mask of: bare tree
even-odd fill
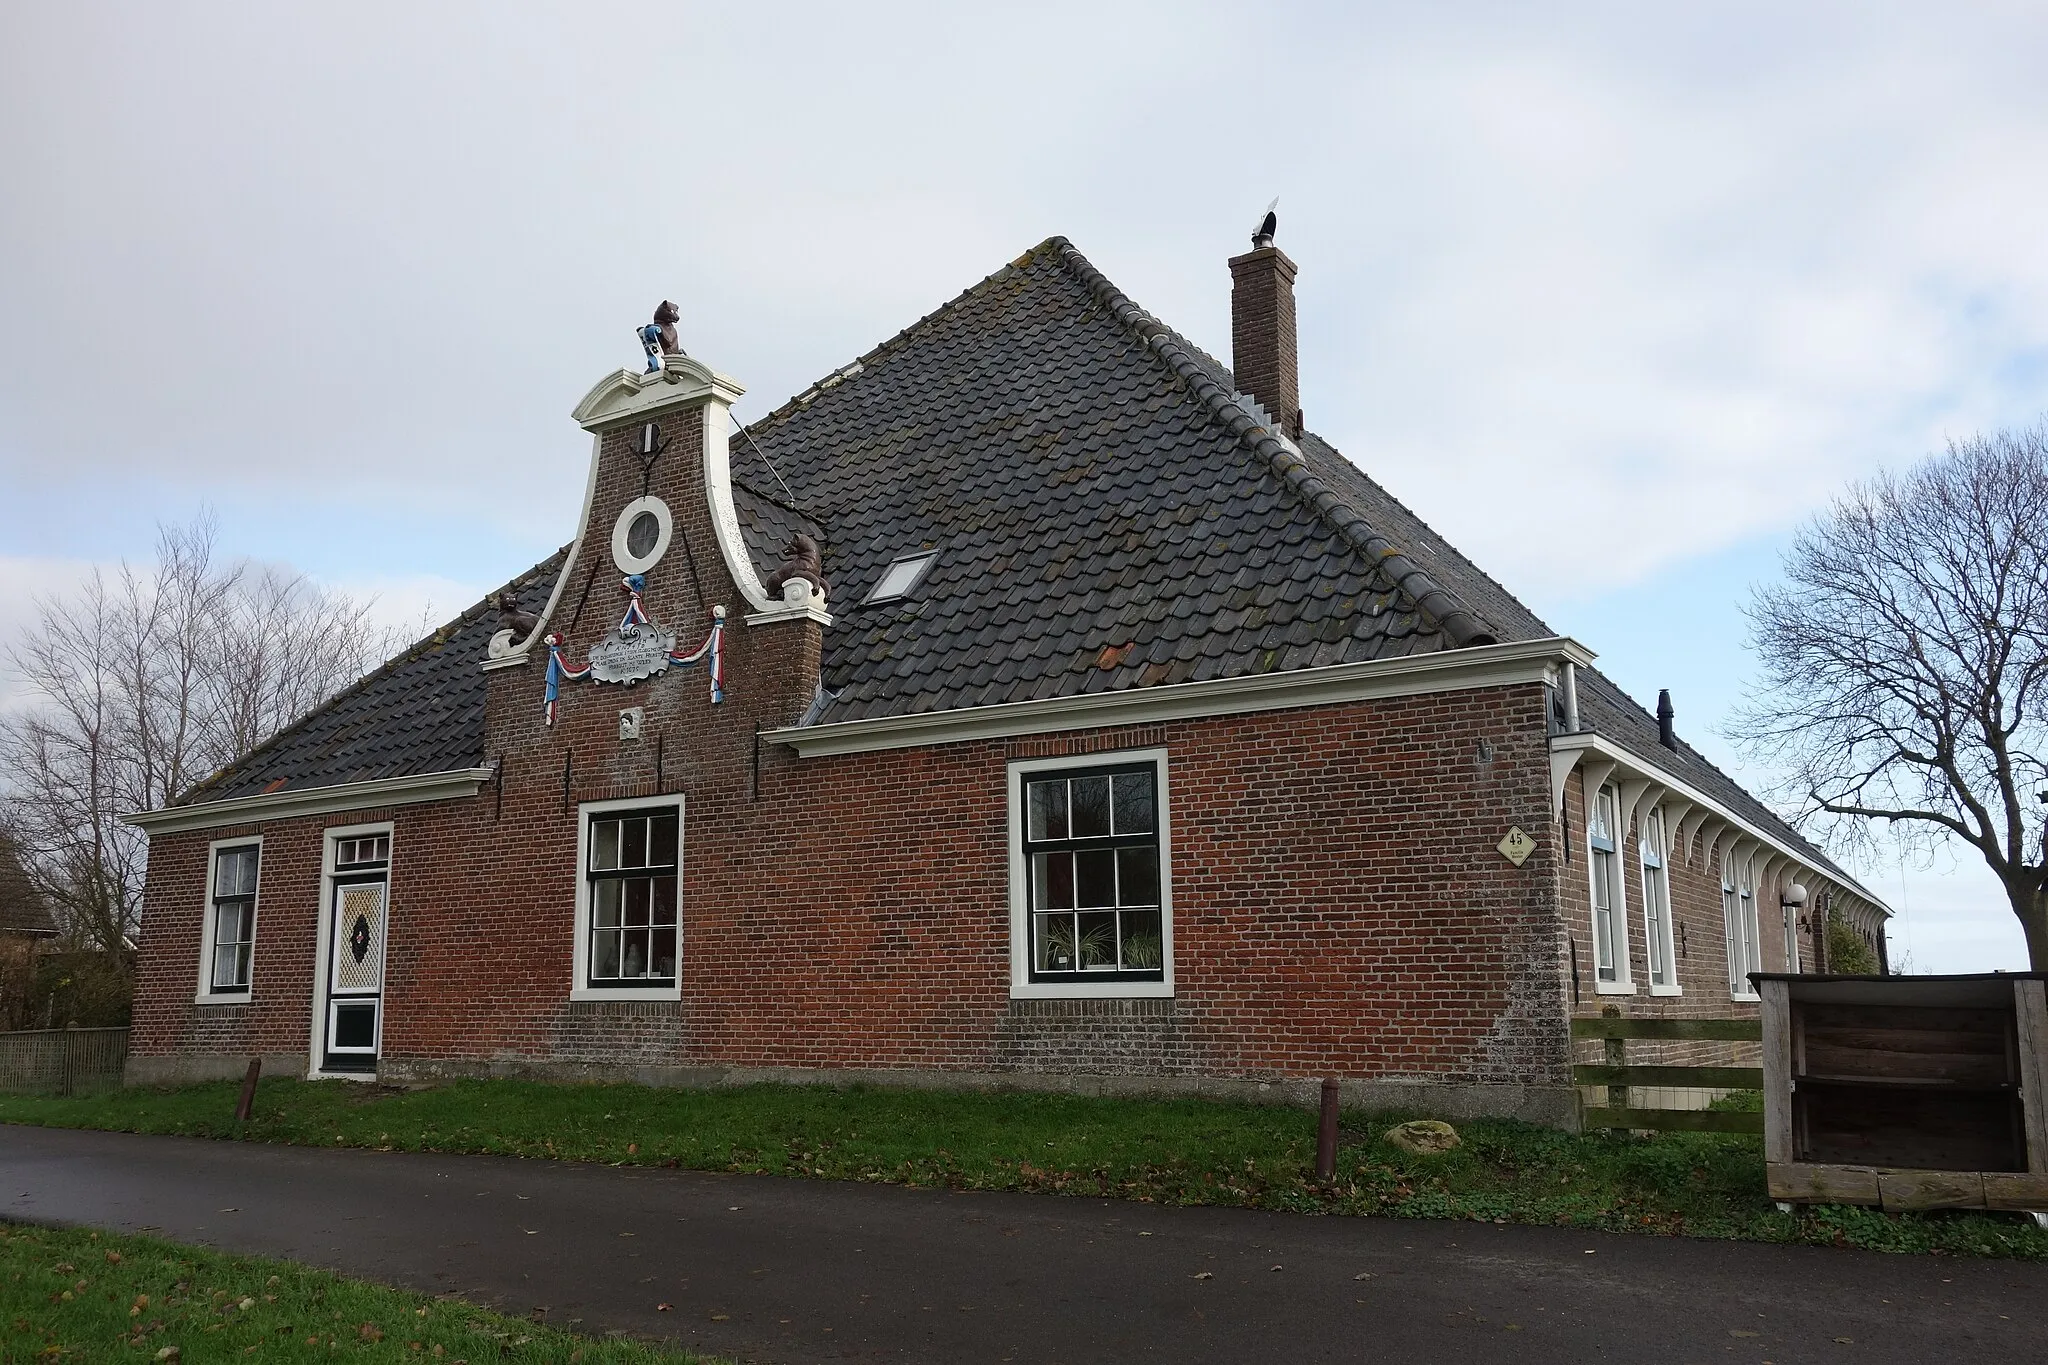
[[[390,640],[365,626],[366,606],[272,568],[218,560],[214,521],[205,515],[187,527],[160,527],[156,564],[143,571],[124,564],[111,575],[96,570],[74,594],[38,602],[38,623],[7,651],[7,661],[30,687],[29,704],[0,718],[0,818],[73,943],[120,953],[138,923],[148,841],[121,817],[162,806],[201,778],[242,756],[379,659]]]
[[[1908,839],[1963,842],[1976,850],[2000,880],[2023,927],[2033,970],[2048,970],[2048,691],[2048,426],[1959,442],[1907,472],[1860,483],[1800,531],[1784,560],[1784,583],[1757,590],[1748,610],[1768,679],[1739,720],[1736,733],[1752,756],[1789,771],[1806,820],[1839,842],[1869,837],[1873,817]]]

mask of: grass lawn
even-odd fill
[[[681,1365],[705,1359],[620,1340],[593,1340],[473,1308],[464,1303],[384,1288],[292,1263],[214,1253],[143,1237],[0,1224],[0,1359],[107,1362],[332,1361],[339,1349],[355,1362],[441,1361],[445,1365],[491,1362],[585,1362],[589,1365]]]
[[[238,1083],[222,1082],[175,1089],[128,1089],[72,1098],[0,1096],[0,1122],[384,1149],[480,1153],[941,1187],[1100,1195],[1168,1204],[1244,1206],[1308,1213],[1468,1219],[1951,1254],[2048,1260],[2048,1234],[2017,1215],[1952,1212],[1907,1215],[1833,1206],[1780,1214],[1766,1196],[1760,1139],[1712,1134],[1569,1134],[1502,1119],[1461,1123],[1464,1145],[1440,1157],[1409,1157],[1379,1136],[1400,1116],[1348,1115],[1336,1182],[1326,1189],[1312,1180],[1315,1116],[1304,1110],[1203,1101],[771,1086],[703,1091],[492,1080],[407,1091],[344,1081],[263,1081],[250,1124],[232,1123]]]

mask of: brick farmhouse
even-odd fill
[[[593,444],[576,537],[561,551],[142,824],[152,836],[129,1078],[150,1082],[231,1074],[259,1054],[270,1071],[396,1080],[502,1074],[720,1085],[765,1079],[1295,1096],[1325,1074],[1343,1078],[1348,1101],[1573,1122],[1568,1019],[1618,1004],[1627,1014],[1722,1016],[1754,1009],[1749,972],[1819,967],[1830,912],[1881,942],[1885,910],[1844,872],[1593,668],[1589,650],[1556,634],[1303,423],[1296,373],[1293,263],[1264,236],[1233,261],[1233,371],[1135,305],[1062,238],[1049,240],[747,428],[732,421],[738,383],[679,352],[603,378],[574,411]]]

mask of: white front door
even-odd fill
[[[381,1034],[381,999],[387,923],[387,882],[381,875],[371,880],[338,881],[334,888],[329,937],[330,956],[323,1070],[374,1071]]]

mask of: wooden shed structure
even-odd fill
[[[1952,1207],[2029,1211],[2048,1223],[2048,979],[2041,973],[1902,977],[1754,975],[1761,998],[1766,1151],[1770,1194],[1781,1202],[1867,1204],[1894,1210]]]

